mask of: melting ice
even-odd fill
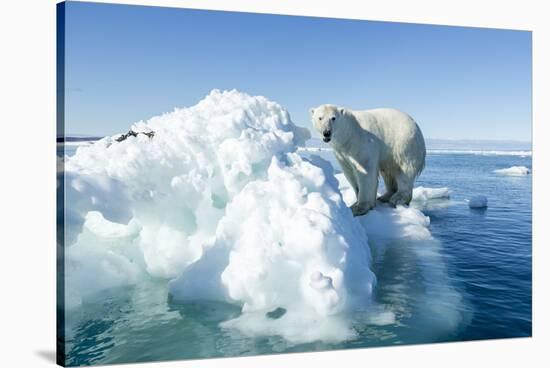
[[[223,327],[236,329],[247,335],[279,335],[292,342],[340,341],[354,337],[353,311],[373,307],[372,294],[377,279],[372,271],[373,255],[378,256],[395,239],[409,240],[419,259],[439,258],[438,245],[429,232],[429,218],[413,207],[392,209],[382,206],[360,219],[354,218],[347,206],[353,201],[353,193],[342,175],[335,177],[331,164],[318,157],[302,158],[295,152],[309,137],[308,130],[295,126],[285,108],[265,98],[232,91],[214,90],[196,105],[136,123],[130,128],[136,132],[155,132],[153,139],[141,133],[118,143],[117,136],[106,137],[91,145],[79,147],[74,156],[65,157],[65,246],[66,308],[77,308],[103,290],[136,284],[145,278],[161,278],[168,283],[170,293],[175,301],[215,300],[239,305],[242,311],[240,316],[222,323]],[[442,267],[424,276],[442,281],[431,291],[435,298],[425,305],[428,312],[439,311],[445,324],[454,325],[458,317],[444,309],[447,304],[460,302],[458,294],[446,284]],[[416,188],[414,194],[416,202],[449,198],[449,189]],[[392,321],[392,312],[387,310],[371,319]]]

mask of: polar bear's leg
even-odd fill
[[[379,201],[384,202],[388,202],[393,195],[397,192],[397,183],[393,176],[391,174],[384,171],[381,171],[381,175],[384,181],[385,189],[385,194],[384,194],[378,198]]]
[[[406,174],[402,173],[397,175],[396,180],[398,189],[396,193],[391,197],[389,201],[393,206],[402,205],[408,205],[412,199],[412,194],[414,179],[409,178]]]
[[[359,186],[359,190],[357,202],[350,207],[354,216],[360,216],[366,214],[371,209],[375,207],[378,184],[378,171],[377,167],[368,168],[366,174],[361,172],[356,172],[357,180]]]
[[[357,199],[358,197],[358,193],[359,189],[357,181],[355,175],[354,171],[350,164],[346,161],[337,157],[343,171],[344,175],[348,181],[350,185],[354,191]]]

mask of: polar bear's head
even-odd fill
[[[333,105],[325,104],[315,108],[311,108],[310,111],[313,125],[323,138],[323,141],[327,143],[333,139],[337,139],[342,128],[343,123],[339,122],[344,115],[345,111],[344,109]]]

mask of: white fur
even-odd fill
[[[393,206],[407,204],[411,201],[414,182],[424,167],[426,151],[423,135],[415,121],[408,115],[398,110],[385,108],[360,111],[353,111],[332,105],[322,105],[311,110],[313,124],[322,136],[326,133],[332,147],[346,177],[355,191],[357,201],[351,208],[355,216],[363,215],[375,206],[379,174],[383,177],[387,192],[378,199],[383,202],[390,202]]]

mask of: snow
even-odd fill
[[[332,169],[326,161],[322,167],[316,166],[294,154],[288,154],[286,163],[274,158],[268,170],[268,178],[249,183],[227,206],[226,215],[218,225],[216,242],[201,259],[184,271],[180,277],[170,282],[170,290],[176,300],[215,299],[241,304],[244,315],[223,325],[237,328],[243,333],[252,335],[270,333],[284,336],[287,340],[301,342],[319,339],[327,341],[340,340],[353,335],[345,319],[338,315],[357,302],[368,302],[375,278],[370,269],[370,255],[366,235],[340,197],[336,181],[331,180]],[[287,312],[275,321],[265,314],[280,308]]]
[[[468,202],[470,208],[486,208],[488,205],[488,200],[486,196],[481,195],[477,195],[470,198]]]
[[[335,177],[338,181],[338,185],[344,201],[348,206],[350,206],[355,203],[356,199],[356,196],[349,182],[343,173],[339,173],[335,175]]]
[[[317,156],[305,160],[295,152],[309,137],[308,130],[295,126],[285,108],[261,96],[251,96],[235,91],[214,90],[195,106],[184,108],[134,124],[131,129],[137,132],[155,131],[153,139],[141,134],[117,143],[116,135],[77,148],[75,155],[64,159],[65,215],[65,276],[66,308],[75,308],[98,297],[103,290],[134,285],[149,277],[166,280],[173,300],[182,303],[199,300],[223,301],[241,306],[243,312],[238,318],[223,322],[222,326],[252,336],[278,335],[293,343],[319,341],[340,341],[355,337],[351,315],[358,308],[375,308],[371,298],[376,279],[371,269],[373,253],[380,254],[395,239],[411,241],[419,257],[438,257],[438,246],[429,232],[429,218],[414,208],[380,206],[362,218],[354,218],[347,206],[354,200],[353,192],[341,174],[335,177],[331,164]],[[415,188],[415,200],[425,201],[449,197],[447,188]],[[391,310],[372,314],[371,320],[379,323],[395,321]],[[433,292],[444,293],[446,302],[456,297],[445,283]],[[444,279],[440,274],[430,275],[437,282]],[[452,323],[454,316],[445,315],[445,323]],[[426,310],[443,307],[434,302]],[[368,242],[378,245],[371,250]]]
[[[507,168],[494,170],[494,174],[495,173],[503,175],[516,176],[520,176],[527,175],[531,173],[530,169],[524,166],[514,166]]]

